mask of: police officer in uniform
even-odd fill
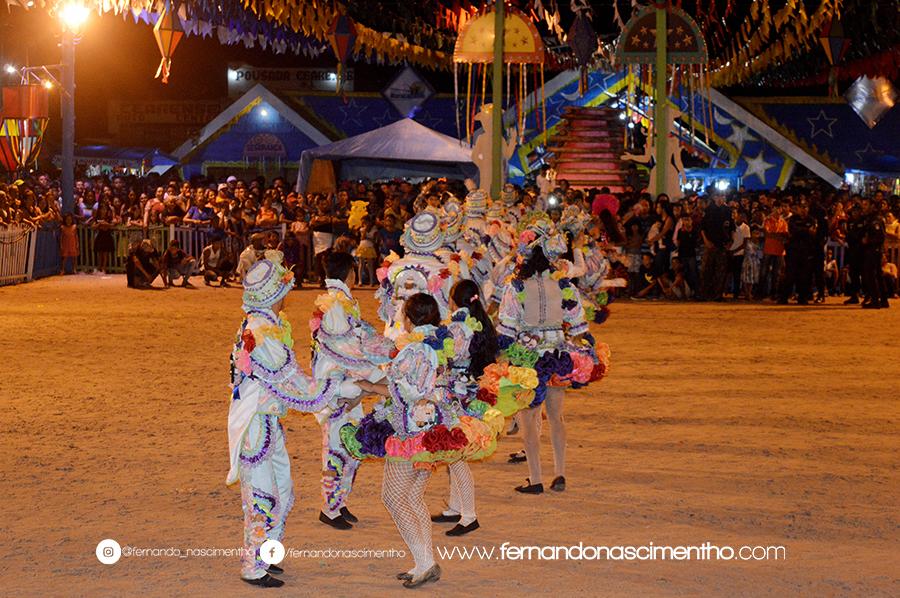
[[[882,275],[882,255],[884,250],[885,234],[885,222],[880,213],[880,204],[874,204],[865,198],[862,203],[865,216],[865,227],[862,241],[863,283],[866,295],[866,299],[862,307],[868,309],[889,308],[888,298]]]
[[[849,216],[846,226],[846,237],[847,247],[846,260],[849,270],[849,282],[847,292],[850,296],[843,304],[858,304],[861,287],[863,252],[862,247],[862,240],[865,232],[866,222],[858,203],[853,203],[849,211]]]
[[[817,290],[815,303],[824,303],[825,299],[826,289],[824,268],[825,266],[825,249],[829,232],[828,215],[822,204],[821,198],[816,198],[810,210],[810,216],[815,220],[816,224],[815,244],[813,249],[812,266],[815,285]]]
[[[786,271],[778,303],[782,305],[787,304],[795,284],[798,298],[798,305],[808,305],[811,294],[811,289],[813,272],[812,265],[815,250],[817,226],[815,220],[809,216],[809,206],[805,200],[801,200],[795,205],[793,214],[788,220],[788,235],[789,239],[786,245]]]

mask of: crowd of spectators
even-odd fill
[[[900,245],[900,223],[897,218],[900,201],[897,196],[888,197],[879,190],[870,197],[843,191],[813,189],[750,193],[741,190],[731,195],[716,193],[703,197],[693,194],[675,200],[663,194],[654,199],[645,194],[623,198],[618,215],[628,262],[630,295],[636,299],[659,298],[723,301],[727,299],[759,300],[768,298],[784,304],[795,294],[799,303],[823,302],[827,295],[848,295],[848,303],[857,303],[865,285],[875,288],[875,282],[863,280],[877,275],[889,298],[896,293],[897,264],[889,261],[886,250]],[[835,250],[843,252],[843,263],[839,265]]]
[[[267,248],[281,248],[298,281],[321,282],[324,255],[335,248],[355,251],[360,265],[359,283],[375,287],[375,267],[389,252],[403,253],[399,242],[404,222],[427,205],[438,207],[448,196],[465,197],[466,190],[461,182],[438,179],[419,184],[398,180],[376,183],[344,182],[335,194],[296,194],[283,178],[242,180],[232,176],[221,182],[118,176],[76,180],[74,213],[62,221],[58,185],[45,174],[11,184],[0,184],[0,226],[35,226],[61,220],[61,250],[65,271],[72,271],[79,252],[76,225],[91,227],[96,268],[105,272],[115,251],[113,229],[124,227],[134,231],[126,257],[130,283],[146,287],[159,275],[167,285],[180,278],[189,286],[188,275],[199,267],[207,284],[226,284],[249,266],[249,261]],[[552,181],[540,176],[535,185],[506,190],[529,209],[545,210],[556,220],[567,205],[576,205],[597,217],[592,234],[623,249],[624,257],[619,264],[629,279],[627,294],[634,299],[664,298],[681,300],[772,299],[783,303],[796,293],[799,302],[823,301],[826,295],[848,294],[850,302],[857,302],[877,252],[879,276],[890,297],[896,292],[896,268],[882,248],[900,243],[900,200],[880,192],[865,197],[845,191],[823,189],[697,194],[676,198],[634,192],[629,186],[624,193],[610,194],[608,189],[574,190],[564,180]],[[169,225],[201,228],[211,233],[201,255],[191,257],[181,248],[158,248],[146,239],[148,229]],[[366,216],[350,227],[352,202],[366,201]],[[842,249],[842,265],[829,247]]]

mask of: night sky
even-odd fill
[[[185,37],[174,54],[171,76],[167,85],[153,78],[161,58],[150,26],[112,16],[97,17],[93,14],[76,48],[76,91],[77,135],[79,144],[107,135],[107,102],[111,99],[134,100],[191,100],[224,98],[227,94],[226,67],[231,62],[263,66],[297,67],[334,65],[335,59],[329,50],[313,63],[303,56],[279,55],[258,48],[249,50],[241,46],[223,46],[214,38]],[[13,8],[10,12],[0,9],[0,64],[30,65],[55,64],[60,60],[59,40],[60,27],[46,12]],[[367,69],[368,73],[376,78],[388,76],[394,69]],[[59,120],[52,117],[47,141],[52,142],[59,133],[53,129]],[[58,115],[58,92],[53,92],[51,106],[51,117]],[[16,82],[17,76],[11,77],[0,71],[4,83]],[[376,82],[360,82],[374,85],[373,89],[380,90]]]
[[[100,17],[93,13],[76,50],[76,85],[77,139],[79,143],[100,142],[107,138],[108,100],[214,100],[227,96],[226,68],[228,63],[242,63],[258,66],[296,67],[310,66],[327,67],[336,64],[330,49],[314,61],[294,54],[278,55],[260,48],[247,49],[242,46],[223,46],[214,38],[185,37],[175,52],[169,84],[165,85],[153,78],[160,60],[151,26],[111,15]],[[28,11],[15,7],[7,11],[0,9],[0,64],[31,65],[59,63],[60,24],[43,10]],[[397,67],[357,64],[355,91],[379,92],[397,71]],[[614,35],[616,28],[612,18],[612,2],[594,0],[594,28],[601,36]],[[453,92],[451,73],[422,70],[423,74],[438,92]],[[825,95],[825,87],[796,90],[781,86],[774,90],[779,95]],[[51,118],[46,142],[50,147],[59,137],[59,118]],[[873,23],[871,11],[847,9],[859,23]],[[729,90],[736,95],[757,95],[773,89],[754,87]],[[866,35],[859,35],[863,40],[851,44],[851,52],[867,52]],[[564,29],[572,22],[566,2],[560,2]],[[815,50],[808,59],[821,70],[824,56]],[[51,116],[58,116],[58,91],[51,94]],[[17,80],[0,70],[0,79],[13,84]],[[742,7],[731,19],[740,23]],[[888,5],[896,5],[897,0],[882,0]],[[858,2],[849,2],[850,6],[866,6]],[[620,6],[630,4],[621,0]]]

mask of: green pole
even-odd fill
[[[503,168],[503,115],[502,104],[504,28],[504,0],[496,0],[495,4],[494,43],[494,50],[492,80],[492,128],[493,132],[492,149],[492,183],[490,191],[492,199],[498,199],[502,188],[504,175]]]
[[[669,131],[664,129],[667,121],[668,102],[666,81],[667,77],[667,15],[665,6],[656,10],[656,81],[654,117],[654,128],[656,139],[656,182],[657,194],[666,192],[667,170],[669,166],[667,158],[667,139]]]

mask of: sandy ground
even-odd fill
[[[461,539],[447,539],[436,526],[435,543],[442,546],[557,545],[654,545],[785,546],[787,559],[762,561],[443,561],[444,578],[423,593],[490,596],[554,591],[598,595],[680,595],[715,594],[900,595],[898,544],[898,373],[900,308],[867,312],[832,304],[804,309],[766,305],[686,305],[619,302],[609,323],[594,332],[613,348],[613,372],[600,386],[568,395],[568,491],[524,497],[511,491],[526,475],[526,466],[505,464],[505,454],[520,448],[519,438],[505,438],[495,459],[474,467],[482,529]],[[126,290],[123,278],[79,275],[0,289],[0,406],[3,559],[0,563],[0,595],[170,596],[182,593],[218,597],[256,594],[239,580],[234,558],[130,557],[108,567],[96,561],[95,546],[103,537],[140,548],[227,548],[240,546],[240,491],[225,486],[228,355],[240,318],[238,290],[208,289],[143,292]],[[285,420],[298,500],[288,524],[285,545],[305,549],[404,549],[380,499],[381,465],[367,464],[361,470],[350,505],[362,521],[352,532],[337,532],[317,522],[319,435],[313,417],[294,414]],[[379,596],[402,591],[392,574],[410,566],[407,559],[337,558],[288,559],[286,595]],[[288,309],[302,347],[313,291],[292,293]],[[447,477],[438,471],[426,497],[433,512],[444,506]],[[366,317],[375,320],[372,292],[361,292]],[[549,441],[545,436],[544,470],[552,469]]]

